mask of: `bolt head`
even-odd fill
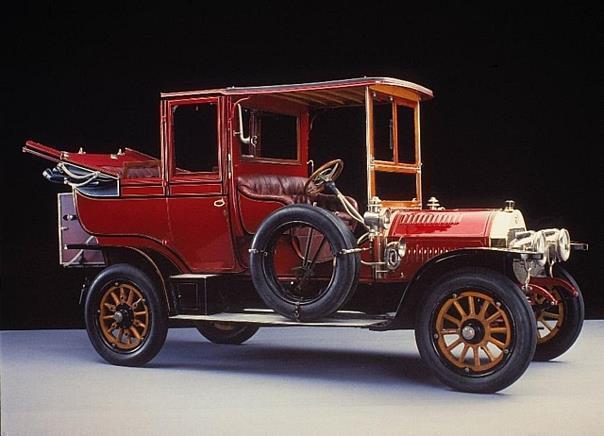
[[[452,298],[455,299],[459,298],[458,297],[458,295],[454,293],[453,295],[452,293]]]
[[[433,338],[435,339],[439,339],[439,334],[438,333],[434,333]]]
[[[497,307],[501,307],[501,303],[500,302],[496,302],[495,304]]]
[[[509,355],[509,350],[508,349],[504,349],[503,352],[503,354],[507,355],[508,353]]]
[[[469,367],[465,367],[464,370],[465,373],[469,373],[470,372],[470,368]]]

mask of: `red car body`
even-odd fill
[[[234,290],[250,287],[250,258],[254,253],[253,240],[261,224],[276,211],[291,204],[318,204],[306,194],[305,180],[313,170],[312,150],[326,156],[331,150],[311,134],[322,116],[330,111],[354,109],[361,115],[364,130],[361,149],[351,153],[340,143],[331,153],[347,162],[356,156],[358,173],[348,183],[358,195],[343,209],[337,204],[336,195],[322,197],[326,208],[344,220],[351,229],[364,225],[369,232],[357,241],[359,247],[347,251],[358,253],[361,259],[358,283],[363,289],[352,309],[363,311],[381,297],[389,301],[372,309],[382,317],[361,325],[379,330],[414,326],[416,308],[429,282],[457,268],[469,266],[494,269],[514,281],[524,292],[549,303],[557,306],[565,295],[576,297],[579,291],[568,277],[554,276],[552,267],[567,258],[571,248],[587,248],[582,244],[570,244],[566,230],[554,229],[528,233],[522,215],[510,202],[502,209],[443,209],[434,198],[424,203],[421,180],[420,104],[433,97],[431,90],[409,82],[388,78],[366,78],[294,85],[218,89],[163,93],[160,104],[160,157],[155,157],[127,148],[112,154],[96,154],[85,151],[62,151],[28,140],[23,150],[55,162],[58,166],[45,174],[48,179],[71,185],[76,215],[58,213],[62,231],[79,223],[86,239],[60,247],[72,257],[64,262],[65,266],[84,266],[99,259],[89,253],[102,253],[106,264],[129,263],[147,270],[159,280],[169,315],[202,320],[222,309],[211,310],[206,281],[210,274],[232,281]],[[200,149],[204,157],[192,171],[187,160],[180,160],[188,140],[182,133],[187,119],[208,110],[210,123],[196,122],[189,126],[193,134],[199,126],[212,134],[187,146]],[[299,259],[304,235],[298,235],[298,242],[283,249],[275,262],[278,275],[289,277]],[[318,264],[314,278],[320,281],[328,266]],[[188,292],[194,301],[184,305]],[[356,215],[349,208],[361,204]],[[342,136],[350,133],[344,122]],[[307,238],[309,246],[315,243],[311,235]],[[365,221],[359,218],[366,206]],[[273,320],[266,323],[292,324]]]

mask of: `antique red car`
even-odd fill
[[[413,328],[421,356],[440,380],[459,391],[494,392],[509,386],[522,375],[533,358],[548,360],[561,355],[574,343],[583,325],[584,307],[578,284],[562,266],[573,250],[587,250],[587,244],[571,242],[567,229],[527,230],[522,214],[510,200],[497,209],[447,209],[434,196],[425,201],[421,184],[420,104],[433,96],[429,89],[407,81],[378,77],[278,86],[243,87],[164,93],[160,101],[160,158],[124,147],[113,154],[94,154],[84,150],[62,151],[28,140],[23,150],[57,163],[43,174],[49,180],[71,187],[70,193],[59,193],[60,262],[68,267],[104,267],[85,291],[85,321],[92,345],[109,363],[132,366],[145,364],[157,354],[165,341],[169,319],[190,320],[205,337],[216,343],[240,344],[251,337],[261,325],[360,327],[378,331]]]

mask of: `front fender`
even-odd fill
[[[390,322],[375,328],[377,330],[383,330],[413,328],[417,311],[415,310],[426,290],[441,276],[454,269],[471,266],[487,268],[500,272],[517,282],[512,269],[512,261],[517,260],[536,260],[541,258],[541,254],[528,251],[483,247],[454,250],[444,253],[429,260],[418,270],[407,284],[400,301],[395,315]]]

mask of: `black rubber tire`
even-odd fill
[[[272,256],[263,255],[272,240],[285,225],[292,223],[300,223],[308,225],[320,230],[329,242],[334,253],[338,253],[342,250],[356,248],[356,241],[351,231],[342,220],[325,210],[314,206],[302,204],[297,204],[284,207],[271,214],[260,226],[252,243],[253,250],[250,255],[250,270],[254,286],[259,295],[268,307],[288,318],[303,321],[315,320],[328,316],[338,310],[349,298],[356,288],[360,266],[360,253],[343,254],[338,256],[332,280],[321,297],[314,301],[296,304],[286,299],[277,280],[272,261]]]
[[[477,393],[492,393],[502,390],[516,381],[525,371],[532,360],[536,345],[537,335],[535,318],[529,303],[518,287],[509,279],[500,273],[482,268],[463,268],[450,273],[434,283],[422,303],[415,331],[417,345],[421,356],[440,381],[458,391]],[[500,302],[510,320],[512,328],[512,343],[505,358],[490,372],[483,374],[469,374],[458,368],[454,368],[438,351],[435,344],[435,317],[442,305],[456,293],[462,292],[465,290],[477,290]]]
[[[142,271],[128,264],[115,264],[104,269],[93,281],[87,293],[85,304],[85,319],[88,335],[92,344],[101,357],[111,364],[123,366],[141,366],[153,359],[161,349],[166,339],[168,327],[167,318],[167,306],[164,299],[159,296],[158,290],[151,279]],[[110,345],[103,335],[99,325],[98,312],[102,297],[109,287],[116,283],[123,283],[135,286],[144,297],[144,303],[149,311],[148,333],[143,339],[141,345],[130,351],[116,349]]]
[[[249,339],[259,330],[259,326],[240,323],[232,324],[233,329],[229,330],[216,327],[214,322],[196,322],[195,326],[202,336],[214,343],[219,344],[231,344],[238,345],[243,343]]]
[[[554,276],[566,280],[579,291],[578,297],[573,297],[563,291],[559,291],[562,299],[560,303],[563,305],[565,314],[564,320],[557,334],[553,337],[545,342],[537,344],[534,360],[539,361],[546,361],[554,359],[566,352],[576,341],[582,329],[585,311],[583,297],[580,289],[574,278],[562,267],[557,264],[554,268]]]

